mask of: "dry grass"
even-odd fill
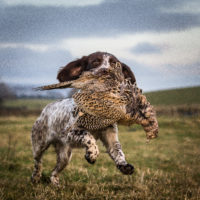
[[[84,150],[80,149],[74,150],[71,162],[61,175],[61,188],[56,188],[48,183],[48,177],[55,164],[55,155],[51,147],[44,157],[44,170],[42,183],[37,185],[30,184],[30,177],[33,167],[33,163],[30,140],[30,133],[31,127],[36,117],[28,117],[0,117],[0,133],[1,137],[0,144],[0,199],[21,199],[19,200],[31,199],[43,200],[50,199],[133,199],[151,199],[153,200],[166,199],[172,200],[177,199],[200,199],[200,145],[200,136],[199,132],[200,128],[200,120],[197,118],[191,118],[165,117],[159,118],[160,132],[159,138],[149,144],[145,144],[145,134],[139,126],[127,127],[120,127],[120,140],[128,162],[134,164],[136,170],[133,176],[124,176],[117,170],[112,161],[105,152],[105,148],[99,143],[101,153],[95,165],[88,164],[84,157]]]

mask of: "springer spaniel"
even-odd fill
[[[77,115],[76,110],[77,106],[73,99],[69,98],[48,104],[43,110],[40,116],[33,125],[32,132],[32,140],[33,154],[35,162],[34,170],[32,176],[32,182],[38,182],[41,177],[41,159],[44,152],[51,144],[54,145],[57,155],[57,164],[52,172],[50,180],[54,185],[59,183],[58,173],[62,171],[69,162],[71,157],[72,148],[77,147],[84,147],[86,150],[85,158],[90,164],[94,163],[99,153],[98,147],[95,140],[100,139],[106,147],[108,153],[115,163],[118,169],[124,174],[132,174],[134,170],[134,167],[126,162],[125,157],[118,139],[118,132],[117,123],[114,124],[106,128],[96,131],[89,131],[81,127],[74,127],[71,131],[70,127],[72,127]],[[68,64],[59,71],[57,77],[60,82],[63,82],[77,79],[81,74],[82,72],[104,68],[108,68],[112,63],[120,62],[116,57],[111,54],[102,52],[97,52],[73,61]],[[135,84],[136,80],[135,77],[130,68],[121,62],[124,78],[130,78],[131,82]]]

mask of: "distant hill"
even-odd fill
[[[71,89],[61,89],[57,90],[43,91],[37,91],[32,88],[35,88],[39,86],[37,85],[28,85],[12,84],[8,84],[17,97],[18,98],[23,98],[42,99],[40,98],[47,99],[56,99],[65,98],[67,97],[70,90]]]
[[[165,90],[152,92],[145,93],[146,96],[149,101],[152,105],[187,105],[196,104],[200,104],[200,85],[199,87],[195,87],[178,89]]]
[[[148,100],[154,107],[158,116],[178,116],[176,115],[185,116],[200,116],[200,87],[194,87],[190,88],[176,89],[158,91],[145,93]],[[50,103],[56,99],[65,98],[59,92],[61,91],[55,91],[55,93],[43,93],[42,94],[34,92],[31,87],[26,87],[24,88],[20,87],[16,88],[15,86],[15,91],[17,94],[18,99],[9,99],[4,101],[0,108],[0,116],[15,115],[39,115],[39,114],[46,104]],[[64,93],[68,91],[63,90]]]

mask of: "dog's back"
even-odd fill
[[[73,99],[64,99],[49,104],[44,108],[41,114],[36,121],[33,126],[32,131],[32,144],[35,145],[39,143],[44,143],[44,144],[53,142],[53,140],[57,140],[60,134],[64,132],[66,130],[73,124],[75,119],[73,115],[73,113],[75,106]]]

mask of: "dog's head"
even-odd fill
[[[87,71],[91,71],[103,68],[108,68],[112,65],[117,63],[115,62],[120,62],[122,67],[122,71],[124,75],[124,78],[129,78],[133,84],[134,83],[136,82],[135,76],[129,67],[123,63],[118,60],[114,55],[108,53],[102,52],[96,52],[87,56],[83,56],[83,57],[77,60],[73,61],[69,63],[58,71],[57,79],[61,82],[69,81],[73,80],[78,79],[83,72]]]

